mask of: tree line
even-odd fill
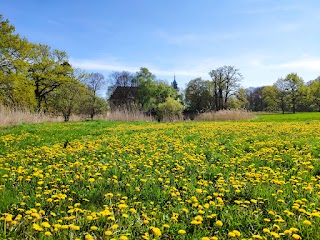
[[[108,84],[108,97],[112,96],[112,92],[118,87],[123,87],[126,91],[132,87],[137,88],[137,94],[135,95],[134,110],[152,112],[157,111],[159,116],[165,112],[167,108],[171,108],[174,113],[182,111],[183,107],[181,97],[173,85],[167,83],[166,81],[160,80],[146,68],[142,68],[134,74],[126,71],[118,72],[112,72],[107,80],[101,73],[88,73],[81,69],[75,68],[70,65],[66,52],[54,49],[47,45],[32,43],[15,32],[15,27],[6,19],[0,14],[0,105],[12,108],[26,108],[35,112],[44,112],[57,115],[62,115],[67,122],[71,114],[87,114],[91,119],[98,114],[105,113],[108,109],[107,99],[100,96],[101,91],[105,90]],[[122,100],[126,102],[125,96]]]
[[[102,73],[89,73],[83,70],[71,66],[66,52],[54,49],[47,45],[32,43],[15,32],[15,27],[0,14],[0,105],[6,106],[10,108],[26,108],[35,112],[45,112],[57,115],[62,115],[67,122],[72,114],[84,114],[93,119],[95,115],[105,113],[108,109],[108,101],[117,88],[121,90],[122,98],[118,99],[117,107],[157,114],[159,120],[167,116],[172,117],[179,116],[183,110],[199,113],[210,111],[217,111],[225,109],[239,108],[255,111],[279,111],[283,112],[310,111],[320,111],[320,77],[306,83],[295,73],[290,73],[284,78],[280,78],[271,86],[243,89],[240,84],[243,77],[239,70],[232,66],[223,66],[209,72],[210,80],[205,80],[198,78],[189,81],[184,91],[179,91],[176,82],[169,84],[165,81],[159,79],[146,68],[142,67],[135,73],[123,71],[110,73],[107,80]],[[128,106],[128,96],[134,88],[134,99]],[[101,93],[108,84],[107,98],[101,97]]]
[[[186,108],[190,111],[200,113],[210,111],[218,111],[224,109],[244,109],[253,111],[290,112],[294,113],[297,111],[320,111],[320,77],[314,80],[305,83],[302,78],[295,73],[290,73],[284,78],[279,78],[273,85],[254,88],[249,88],[245,89],[240,86],[242,76],[237,68],[230,66],[224,66],[208,72],[212,80],[205,80],[198,78],[189,81],[185,90],[185,98]]]
[[[96,114],[101,113],[106,110],[107,104],[104,98],[100,97],[97,92],[102,89],[105,82],[105,77],[100,73],[88,73],[80,69],[73,68],[69,63],[66,52],[54,49],[47,45],[32,43],[15,32],[15,28],[5,19],[0,14],[0,104],[10,108],[22,108],[37,112],[44,112],[63,115],[66,122],[72,113],[81,114],[86,114],[93,118]]]

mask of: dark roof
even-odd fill
[[[126,99],[134,99],[137,95],[138,91],[138,87],[124,87],[118,86],[113,92],[109,100],[113,100]]]

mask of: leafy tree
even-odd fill
[[[248,109],[249,107],[249,102],[247,98],[247,93],[246,89],[242,88],[240,88],[230,100],[229,107],[229,108],[238,109]]]
[[[279,78],[274,84],[275,97],[274,101],[277,103],[281,110],[284,115],[284,113],[288,104],[288,89],[286,80],[282,78]]]
[[[140,68],[140,71],[136,73],[135,82],[137,82],[138,90],[137,101],[139,106],[141,110],[146,111],[151,111],[156,109],[159,104],[165,102],[168,97],[175,99],[177,99],[178,95],[176,90],[170,85],[165,82],[166,81],[157,80],[155,75],[150,72],[147,68]]]
[[[278,111],[282,105],[282,110],[284,114],[285,108],[285,103],[286,103],[283,98],[279,98],[279,96],[281,97],[280,91],[276,86],[274,83],[272,86],[265,86],[262,91],[262,94],[265,105],[263,110],[270,111]],[[283,100],[283,102],[280,101]]]
[[[85,86],[81,81],[85,76],[85,72],[80,69],[75,69],[74,74],[71,80],[64,84],[59,88],[55,91],[53,93],[51,97],[52,98],[53,110],[57,111],[63,115],[65,122],[69,121],[71,114],[81,112],[82,102],[86,97],[87,90]]]
[[[2,15],[0,15],[0,103],[11,107],[18,106],[28,107],[33,106],[34,102],[31,88],[26,82],[27,61],[30,54],[31,44],[25,39],[20,37],[19,34],[14,34],[15,30],[14,26],[10,24],[8,20],[3,19]]]
[[[284,80],[285,88],[286,91],[290,100],[292,111],[294,114],[296,112],[296,108],[297,104],[300,99],[302,95],[301,92],[301,88],[303,87],[304,83],[302,79],[295,73],[289,73]]]
[[[266,106],[263,96],[263,91],[264,87],[257,87],[255,88],[250,88],[246,89],[247,101],[248,99],[249,105],[249,109],[253,111],[263,111]]]
[[[105,84],[105,80],[104,76],[100,73],[90,73],[83,81],[87,87],[86,95],[87,95],[83,104],[85,112],[89,114],[90,117],[93,121],[94,116],[103,112],[103,108],[104,108],[106,103],[104,103],[102,99],[98,97],[98,92],[103,89],[101,88],[106,85]]]
[[[43,102],[45,102],[50,93],[71,79],[73,69],[70,65],[67,60],[67,56],[65,52],[57,50],[52,50],[49,46],[40,44],[36,45],[34,44],[32,53],[29,65],[28,74],[28,78],[34,87],[34,91],[37,104],[36,110],[41,112]]]
[[[210,110],[212,107],[212,94],[211,90],[212,88],[212,84],[211,82],[206,80],[202,80],[201,78],[197,78],[188,82],[185,92],[185,100],[187,108],[190,111],[201,113]]]
[[[309,85],[310,101],[312,106],[315,107],[320,113],[320,77],[318,77],[318,78],[311,82]]]
[[[160,120],[166,120],[173,121],[182,117],[182,112],[184,108],[182,104],[178,101],[170,97],[167,97],[165,101],[165,102],[159,104],[158,109],[158,113],[157,113],[159,121]]]
[[[228,101],[231,95],[234,94],[239,87],[239,82],[241,81],[242,77],[241,72],[240,74],[239,70],[232,66],[225,66],[218,68],[209,72],[210,77],[212,78],[213,88],[214,110],[218,111],[227,108]]]

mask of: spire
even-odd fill
[[[172,83],[173,87],[173,88],[177,90],[178,88],[175,76],[175,73],[174,75],[174,79]]]

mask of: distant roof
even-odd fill
[[[138,91],[138,87],[128,87],[118,86],[113,92],[111,96],[110,95],[110,100],[122,99],[135,98],[137,95]]]

